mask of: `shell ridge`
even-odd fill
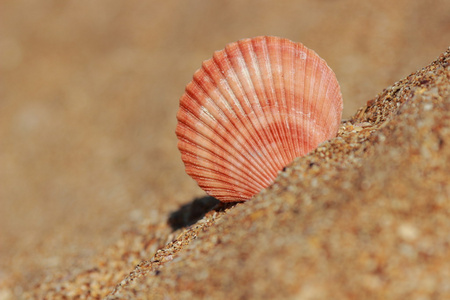
[[[239,121],[250,135],[250,137],[247,136],[249,135],[242,135],[244,136],[251,146],[252,150],[248,152],[249,154],[254,153],[258,153],[258,148],[255,148],[254,144],[258,145],[262,144],[256,140],[255,141],[255,136],[251,134],[252,130],[250,129],[249,131],[249,127],[252,128],[252,126],[249,126],[249,122],[243,122],[242,118],[241,117],[243,116],[238,116]],[[274,172],[271,170],[272,171],[267,170],[267,166],[262,159],[258,159],[258,163],[259,167],[260,168],[262,173],[270,172]],[[229,95],[235,102],[235,99],[240,104],[238,100],[234,90],[230,87],[228,91],[230,95]],[[234,75],[232,76],[236,76],[230,62],[227,53],[227,63],[228,61],[227,70],[228,70]],[[241,135],[243,132],[242,128],[238,130],[238,131]],[[253,143],[249,142],[248,139],[250,139]],[[219,75],[225,76],[225,74],[221,74]]]
[[[307,109],[307,114],[309,119],[311,119],[313,114],[314,100],[314,94],[315,78],[311,76],[311,74],[315,68],[315,60],[311,52],[312,51],[308,51],[308,61],[310,62],[309,67],[310,68],[307,68],[309,74],[308,83],[308,93],[305,98],[306,99]],[[306,145],[312,145],[312,134],[314,131],[314,127],[316,126],[312,126],[312,122],[308,122],[307,141]],[[305,151],[307,154],[309,151],[308,147]]]
[[[318,146],[319,144],[328,139],[322,139],[321,141],[317,141],[321,139],[321,137],[325,136],[326,131],[318,125],[317,121],[313,119],[309,119],[304,122],[308,123],[308,127],[311,128],[312,132],[315,133],[314,135],[312,134],[309,135],[310,139],[310,147],[306,150],[305,154],[309,153],[310,152]],[[316,133],[320,133],[320,135],[319,135]]]
[[[219,106],[217,105],[216,101],[211,101],[211,105],[212,105],[216,108],[218,112],[223,114],[224,118],[223,121],[219,119],[219,123],[223,129],[227,132],[234,137],[236,132],[240,132],[238,129],[238,125],[234,122],[239,119],[236,114],[236,113],[231,107],[227,107],[227,110],[225,111]],[[246,143],[242,143],[241,140],[237,139],[237,143],[233,143],[231,146],[242,153],[251,151],[247,148],[249,144],[247,140]],[[200,83],[195,77],[193,82],[205,95],[212,96],[210,92],[206,91],[201,81]],[[211,80],[213,82],[217,84],[215,79],[210,75],[212,71],[208,68],[209,69],[205,69],[205,76],[208,76]],[[217,97],[221,98],[219,102],[225,105],[229,103],[226,100],[222,99],[222,94],[218,93]],[[200,99],[196,99],[195,95],[189,95],[192,99],[202,105],[202,101]],[[232,125],[234,132],[230,130],[228,125]],[[246,140],[244,136],[241,137]],[[232,113],[232,116],[228,115]],[[213,100],[215,99],[209,97]],[[187,91],[188,93],[191,91]],[[251,160],[250,162],[252,164]]]
[[[255,192],[255,190],[262,189],[264,185],[248,185],[246,181],[240,181],[235,178],[228,176],[227,174],[217,170],[201,167],[195,167],[196,171],[193,175],[198,179],[203,181],[202,183],[207,181],[210,182],[214,178],[214,182],[218,182],[222,184],[218,185],[210,185],[207,187],[220,186],[232,186],[236,190],[238,189],[242,191]],[[233,182],[231,184],[229,181],[230,178]],[[243,183],[239,185],[235,183]]]
[[[284,97],[284,84],[282,76],[283,66],[282,66],[280,41],[272,37],[267,37],[266,41],[268,49],[268,58],[270,62],[271,72],[271,79],[272,77],[275,92],[275,96],[276,114],[278,133],[280,136],[281,143],[283,156],[283,165],[279,166],[282,168],[290,161],[290,157],[288,153],[285,148],[289,146],[288,139],[288,133],[285,120],[286,113],[285,109],[286,105]]]
[[[295,118],[297,126],[299,149],[299,154],[304,156],[305,152],[305,143],[306,139],[305,126],[303,125],[303,121],[306,116],[304,109],[305,103],[305,75],[307,51],[305,46],[302,44],[298,44],[297,49],[297,53],[298,57],[296,60],[296,64],[295,69],[300,71],[296,71],[295,82],[296,86],[295,91]]]
[[[311,107],[311,104],[309,100],[311,99],[311,80],[310,76],[306,75],[310,72],[308,72],[311,68],[310,64],[312,59],[310,58],[311,54],[312,53],[308,50],[306,55],[307,55],[305,63],[305,77],[304,75],[305,83],[305,90],[303,99],[305,100],[303,102],[304,106],[303,111],[308,119],[309,117],[310,119],[311,110],[310,105]],[[304,153],[308,153],[308,149],[307,145],[310,145],[311,142],[310,137],[311,128],[309,122],[306,122],[305,135],[304,149]]]
[[[316,79],[314,83],[313,96],[313,101],[314,105],[312,111],[313,115],[318,116],[314,120],[313,133],[312,137],[317,136],[317,132],[320,132],[320,128],[325,124],[324,116],[322,108],[323,101],[322,94],[322,90],[320,87],[322,86],[323,82],[324,75],[322,71],[323,71],[321,63],[322,61],[316,55],[315,63],[314,74],[320,74],[317,76],[315,76]],[[313,140],[313,146],[317,143]]]
[[[242,74],[247,70],[241,65],[245,65],[245,60],[243,57],[239,47],[239,43],[233,43],[226,48],[229,65],[234,78],[236,78],[236,90],[232,89],[234,96],[238,99],[242,98],[242,100],[238,100],[244,108],[243,107],[245,114],[242,116],[244,120],[248,120],[248,127],[246,127],[249,132],[254,132],[251,135],[258,146],[258,148],[254,152],[261,156],[261,150],[265,162],[269,164],[270,168],[270,173],[276,172],[278,168],[272,159],[268,159],[267,150],[268,150],[265,146],[263,139],[260,135],[260,130],[256,127],[254,122],[256,118],[249,118],[254,111],[247,96],[246,90],[243,85],[242,81],[246,79],[248,80],[249,74]],[[231,51],[231,46],[233,48]]]
[[[288,157],[289,161],[291,161],[296,157],[297,149],[294,140],[296,136],[296,131],[297,127],[293,119],[293,116],[291,112],[293,88],[292,84],[293,82],[292,77],[294,72],[292,55],[295,50],[291,49],[296,46],[286,39],[282,39],[280,44],[281,50],[280,48],[280,52],[285,54],[281,56],[282,62],[282,72],[283,76],[284,96],[286,105],[284,110],[286,115],[283,119],[284,119],[286,126],[287,138],[289,151],[287,151],[289,156]],[[288,162],[285,162],[285,166]]]
[[[330,108],[327,120],[327,124],[331,124],[330,129],[329,135],[334,136],[336,135],[338,131],[341,118],[340,113],[342,110],[343,103],[342,102],[342,96],[339,90],[332,88],[332,96],[328,96],[329,94],[327,89],[327,98],[335,99],[334,102],[337,102],[341,110]]]
[[[246,194],[239,192],[232,188],[228,188],[216,189],[213,188],[209,190],[208,194],[214,195],[217,199],[219,199],[223,202],[236,202],[245,201],[250,199],[257,193],[246,193]]]
[[[333,82],[335,86],[333,87],[332,88],[333,94],[333,98],[338,105],[338,107],[336,107],[332,110],[329,111],[333,112],[335,117],[331,123],[333,124],[336,129],[335,130],[332,134],[337,135],[338,129],[339,131],[339,126],[341,122],[343,106],[343,101],[342,94],[339,87],[339,84],[336,77],[335,73],[330,69],[334,77],[333,78],[332,82]]]
[[[227,166],[219,163],[220,161],[224,161],[228,162],[230,166],[228,167],[229,171],[236,174],[243,178],[251,178],[255,182],[262,184],[267,183],[265,178],[261,178],[261,176],[257,176],[258,173],[243,171],[241,166],[242,164],[237,164],[230,160],[224,158],[224,155],[218,155],[218,153],[213,152],[207,147],[203,144],[197,140],[193,141],[184,136],[180,138],[180,142],[183,142],[183,144],[179,144],[179,148],[182,148],[186,153],[190,153],[194,157],[203,159],[203,162],[217,163],[224,168],[227,169]],[[245,175],[238,175],[239,174],[238,170],[242,170],[239,172]],[[197,149],[197,152],[194,151],[191,147]],[[206,168],[206,164],[200,164],[203,166]],[[214,142],[206,138],[204,138],[208,141]],[[215,159],[211,159],[211,157]]]
[[[282,145],[282,141],[280,137],[276,120],[270,108],[274,106],[269,99],[275,99],[274,86],[270,77],[270,62],[268,56],[268,50],[265,38],[256,38],[252,40],[252,46],[256,53],[263,53],[260,55],[256,54],[255,57],[256,68],[260,71],[258,72],[261,87],[262,101],[264,99],[263,106],[259,105],[267,121],[268,133],[272,138],[272,144],[277,145],[277,156],[276,158],[280,165],[284,164],[285,158],[283,155],[283,151],[279,149],[278,145]],[[266,73],[266,77],[262,75]]]
[[[306,60],[305,57],[306,53],[304,44],[297,43],[296,48],[294,68],[296,70],[294,78],[294,102],[293,106],[294,112],[294,120],[297,133],[297,145],[298,149],[297,156],[304,155],[305,129],[302,122],[305,117],[303,109],[304,103],[304,91],[305,87],[304,82],[304,72]]]
[[[230,144],[223,134],[219,134],[216,138],[225,142],[223,143],[218,143],[217,140],[212,139],[201,131],[198,130],[198,127],[194,128],[189,124],[182,119],[179,119],[180,124],[184,125],[184,129],[186,132],[188,127],[192,132],[196,132],[198,137],[202,138],[212,143],[216,149],[220,149],[224,152],[227,153],[242,165],[248,164],[249,170],[252,175],[251,178],[257,177],[256,174],[259,174],[259,170],[253,165],[253,161],[249,159],[242,155],[242,149],[238,149],[231,147],[234,145]],[[186,113],[190,115],[190,118],[194,119],[206,126],[208,130],[214,131],[214,129],[212,128],[201,119],[196,116],[189,110],[185,110]],[[185,131],[185,134],[179,136],[179,138],[185,140],[190,141],[193,143],[198,141],[194,141],[188,138],[188,136]],[[221,146],[221,144],[224,144],[232,148],[228,149]],[[182,109],[186,109],[183,106]],[[236,151],[231,151],[234,149]],[[234,153],[239,155],[232,154]]]
[[[250,178],[254,181],[262,184],[266,181],[252,170],[240,167],[245,164],[238,161],[233,161],[236,159],[223,159],[224,155],[219,155],[219,154],[208,149],[208,141],[210,142],[212,141],[207,139],[207,143],[201,143],[201,141],[195,140],[191,140],[185,137],[180,137],[180,141],[178,147],[187,153],[191,154],[197,158],[202,158],[202,159],[212,163],[216,163],[222,166],[222,163],[218,163],[221,161],[227,161],[229,166],[228,168],[231,173],[235,173],[236,175],[246,179]],[[226,168],[226,164],[222,167]],[[203,161],[205,163],[205,167],[207,162]]]
[[[280,149],[281,155],[282,155],[281,160],[284,164],[288,159],[285,151],[283,146],[286,145],[285,138],[285,133],[283,127],[283,123],[281,115],[279,111],[279,107],[277,89],[276,78],[274,78],[274,70],[273,66],[275,65],[271,55],[271,48],[269,44],[269,37],[264,37],[264,42],[262,44],[264,51],[266,63],[265,66],[267,69],[266,73],[267,77],[266,85],[269,89],[268,105],[266,108],[272,116],[274,128],[275,128],[275,135],[278,139],[277,144],[283,149]]]
[[[195,172],[190,176],[197,182],[200,187],[208,187],[209,193],[213,190],[217,191],[226,190],[233,191],[233,194],[240,194],[244,193],[249,195],[250,197],[255,194],[264,187],[252,186],[246,184],[240,185],[236,185],[235,181],[230,182],[229,180],[225,180],[225,178],[220,176],[220,174],[216,172],[211,173],[203,168],[199,167],[195,169]]]
[[[248,193],[255,193],[258,189],[262,189],[265,185],[249,185],[248,182],[249,181],[237,179],[228,175],[228,174],[221,171],[203,167],[199,167],[191,172],[191,176],[197,181],[199,186],[202,188],[206,187],[211,188],[222,189],[226,186],[234,187],[236,190],[244,191]],[[192,165],[188,164],[187,167],[191,167]],[[198,175],[202,173],[204,175]],[[223,183],[218,185],[217,183]],[[235,187],[239,187],[239,189],[235,188]],[[213,181],[210,179],[214,179]],[[210,184],[215,183],[217,184]]]
[[[296,157],[298,151],[297,143],[296,145],[297,136],[296,132],[297,128],[292,110],[293,104],[294,98],[293,100],[294,89],[293,85],[295,73],[295,70],[293,65],[294,63],[295,48],[296,44],[292,44],[289,40],[283,40],[283,52],[287,52],[283,57],[283,64],[285,72],[284,77],[285,92],[286,106],[286,117],[288,132],[289,134],[288,139],[290,147],[289,151],[291,160]]]
[[[252,157],[251,153],[257,153],[257,149],[254,145],[254,139],[250,136],[243,134],[242,128],[246,128],[248,133],[249,132],[246,126],[236,114],[236,119],[231,121],[236,130],[236,133],[240,135],[247,143],[249,148],[245,148],[248,155]],[[270,174],[265,166],[264,161],[258,157],[254,160],[260,173],[265,174],[267,177]],[[229,97],[233,97],[235,95],[230,95],[233,91],[226,81],[223,84],[227,85],[227,93]],[[213,58],[213,63],[218,70],[220,70],[220,66],[216,60],[218,59],[215,55]],[[225,75],[221,72],[215,72],[223,80]],[[223,86],[219,83],[219,89],[224,97],[223,90]],[[217,78],[212,78],[214,82],[218,83],[217,82]],[[236,126],[238,122],[242,126]],[[228,98],[224,98],[225,101]]]
[[[196,76],[197,72],[194,76],[192,83],[195,83],[198,88],[202,91],[204,95],[208,95],[212,100],[222,100],[218,103],[223,104],[227,111],[224,111],[215,101],[211,101],[211,104],[216,107],[218,111],[222,111],[229,121],[233,120],[232,116],[236,117],[237,115],[234,110],[228,102],[221,99],[216,99],[221,97],[220,93],[219,95],[214,94],[214,99],[212,96],[213,90],[209,91],[204,86],[205,81]],[[204,71],[198,75],[204,78],[209,78],[212,84],[220,84],[215,81],[212,75],[212,71],[206,63],[205,61],[203,64],[203,68],[198,71]],[[228,112],[231,116],[231,117],[225,113]],[[217,86],[213,89],[217,91]],[[202,105],[201,101],[197,101],[201,104]],[[191,95],[196,99],[198,98]],[[202,99],[197,99],[200,100]]]
[[[328,99],[332,99],[333,103],[335,101],[335,97],[330,97],[329,94],[329,89],[332,84],[332,76],[327,76],[327,79],[323,89],[322,90],[323,96],[322,94],[323,99],[321,108],[323,112],[323,110],[327,109],[327,114],[324,114],[323,119],[324,119],[324,123],[327,129],[326,134],[327,138],[331,138],[333,134],[332,130],[334,126],[332,117],[333,115],[332,107],[328,105],[326,104],[328,104],[326,100]],[[327,74],[332,73],[332,71],[327,65]],[[326,126],[328,125],[333,125],[331,126]]]
[[[276,77],[278,82],[278,90],[277,101],[279,110],[281,125],[282,134],[283,142],[283,151],[286,158],[285,163],[291,160],[289,148],[289,138],[288,134],[289,130],[286,118],[287,116],[286,108],[287,106],[287,102],[285,97],[286,91],[284,77],[284,63],[282,55],[282,39],[276,41],[274,44],[275,54],[273,55],[277,58],[276,62],[276,66],[278,66],[280,72],[275,74],[280,75]],[[281,168],[284,166],[280,166]]]
[[[244,109],[240,101],[235,92],[233,86],[229,83],[234,83],[234,85],[238,84],[237,77],[231,64],[227,50],[230,45],[223,51],[214,53],[218,55],[223,53],[223,59],[216,59],[216,55],[214,55],[214,62],[217,66],[223,72],[217,73],[224,78],[220,83],[219,87],[223,87],[223,89],[228,93],[222,95],[228,95],[230,102],[231,106],[235,112],[236,115],[239,119],[242,122],[241,116],[245,115]],[[226,74],[222,65],[220,62],[224,62],[226,69]],[[241,124],[245,126],[245,122]]]
[[[237,42],[234,55],[235,60],[230,60],[231,65],[233,66],[233,70],[239,82],[238,86],[240,90],[238,91],[243,97],[247,105],[246,112],[247,115],[253,130],[258,138],[259,149],[263,152],[262,155],[271,165],[273,170],[276,170],[277,166],[271,162],[269,154],[274,154],[269,152],[271,149],[267,147],[267,142],[268,140],[264,130],[264,128],[260,120],[255,116],[259,116],[253,105],[251,99],[251,93],[255,94],[255,88],[252,81],[252,76],[248,70],[248,66],[241,48],[241,43]],[[247,67],[242,67],[242,64]],[[232,62],[237,62],[238,64],[234,63]]]
[[[336,134],[339,126],[340,117],[335,114],[336,109],[333,109],[338,103],[341,107],[340,103],[341,97],[335,94],[330,95],[329,92],[330,87],[338,85],[335,74],[332,70],[326,63],[322,58],[321,61],[320,67],[321,81],[321,85],[319,91],[320,92],[318,97],[321,102],[320,108],[319,108],[321,125],[324,129],[328,129],[324,133],[327,139],[329,139]],[[338,122],[332,122],[338,118]]]
[[[258,64],[257,57],[254,52],[255,50],[251,41],[246,43],[250,50],[243,49],[244,43],[242,42],[238,44],[240,53],[244,59],[246,65],[250,68],[252,72],[248,71],[246,73],[247,85],[250,90],[246,93],[248,98],[250,99],[251,107],[255,116],[259,116],[256,120],[260,129],[255,128],[255,130],[263,134],[262,140],[263,144],[262,146],[266,151],[265,155],[267,160],[274,160],[276,169],[281,163],[280,159],[281,157],[281,153],[278,147],[272,147],[276,142],[269,126],[269,122],[263,109],[260,104],[261,98],[265,97],[261,75],[261,71]],[[248,60],[244,54],[249,54]],[[246,92],[249,89],[243,88]]]
[[[281,167],[282,168],[295,158],[293,155],[293,145],[292,140],[290,119],[288,99],[287,95],[289,91],[289,87],[286,85],[288,76],[285,75],[290,71],[286,67],[286,62],[287,58],[284,50],[287,45],[288,39],[279,39],[277,44],[277,48],[279,56],[280,71],[280,82],[281,90],[280,92],[282,103],[280,104],[281,118],[283,126],[285,141],[284,149],[286,153],[287,159]]]

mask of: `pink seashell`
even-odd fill
[[[339,85],[334,73],[318,55],[301,44],[283,38],[262,36],[238,41],[230,44],[223,50],[215,52],[212,59],[203,62],[202,68],[195,72],[193,79],[186,87],[185,93],[180,100],[180,108],[177,115],[178,123],[176,131],[179,140],[178,145],[187,173],[210,195],[224,202],[242,201],[247,200],[271,184],[280,170],[295,158],[306,154],[315,148],[322,142],[336,136],[342,115],[343,104]]]

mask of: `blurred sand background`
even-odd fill
[[[17,295],[53,271],[70,268],[115,241],[122,231],[145,219],[163,223],[172,211],[204,194],[185,173],[176,146],[175,128],[178,100],[195,70],[217,50],[238,39],[260,35],[277,35],[301,42],[318,53],[334,70],[341,85],[344,101],[344,118],[349,117],[362,105],[386,87],[432,61],[450,45],[450,2],[445,0],[431,1],[359,1],[353,0],[285,1],[115,1],[79,1],[63,2],[1,1],[0,6],[0,291],[12,288]]]

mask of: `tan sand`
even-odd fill
[[[450,48],[437,61],[388,88],[343,124],[337,138],[324,143],[306,157],[299,158],[282,172],[272,186],[248,202],[226,207],[218,206],[195,224],[168,236],[169,243],[162,247],[161,233],[168,232],[164,225],[142,226],[136,231],[127,233],[97,261],[92,268],[65,278],[55,278],[36,287],[30,295],[37,297],[48,295],[55,298],[63,290],[70,295],[100,296],[114,282],[119,283],[107,299],[191,299],[204,297],[210,299],[403,299],[450,298],[450,184]],[[151,260],[140,263],[130,275],[122,276],[125,263],[139,257],[139,253],[155,246],[160,248]],[[190,210],[181,215],[195,217],[193,209],[201,207],[209,199],[203,199],[193,203]]]
[[[343,1],[286,1],[281,3],[229,1],[179,3],[175,1],[157,2],[79,1],[64,5],[59,1],[34,4],[9,0],[0,5],[0,299],[33,298],[103,298],[114,291],[110,298],[225,298],[360,299],[449,298],[449,153],[449,78],[448,53],[436,63],[394,85],[364,106],[365,101],[387,86],[428,63],[450,45],[449,1],[375,1]],[[345,117],[338,138],[319,147],[314,153],[297,160],[281,174],[274,185],[248,203],[216,208],[202,217],[214,204],[183,171],[174,133],[178,98],[200,62],[230,41],[262,34],[274,34],[302,42],[320,54],[336,72],[344,95]]]

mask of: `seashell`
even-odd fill
[[[203,62],[202,67],[196,71],[180,100],[180,106],[177,116],[178,122],[176,133],[179,140],[178,145],[187,173],[210,195],[224,202],[245,201],[270,185],[282,169],[295,158],[306,154],[323,142],[336,136],[341,120],[343,104],[340,88],[334,73],[316,53],[302,45],[283,38],[262,36],[254,38],[241,40],[227,45],[223,50],[215,52],[212,59]]]

